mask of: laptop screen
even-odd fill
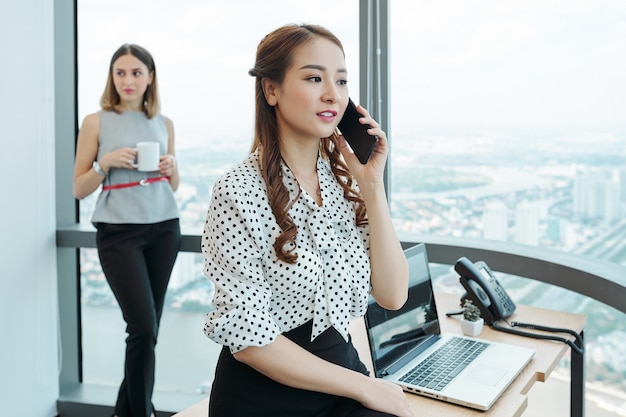
[[[407,303],[399,310],[395,311],[382,308],[370,297],[365,319],[375,373],[377,377],[385,376],[389,372],[389,367],[400,368],[413,357],[416,349],[422,350],[429,346],[436,341],[440,332],[440,328],[434,298],[426,251],[424,244],[419,244],[409,248],[404,251],[409,267],[409,289]]]

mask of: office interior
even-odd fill
[[[0,180],[4,194],[2,206],[2,278],[0,282],[0,318],[2,337],[0,360],[0,403],[5,415],[38,417],[67,416],[110,416],[115,387],[84,383],[80,291],[80,249],[94,247],[94,233],[88,224],[79,224],[79,206],[71,191],[75,138],[78,127],[77,80],[77,2],[69,0],[12,0],[1,5],[0,26],[2,37],[3,62],[0,66],[0,118],[3,128],[0,157]],[[398,233],[406,246],[420,241],[427,244],[431,262],[450,266],[461,256],[487,261],[493,270],[538,281],[582,295],[585,301],[596,300],[616,312],[615,320],[622,324],[626,310],[626,281],[623,264],[612,263],[567,252],[522,244],[469,237],[447,236],[407,231]],[[391,75],[386,48],[390,1],[352,1],[359,26],[359,96],[384,123],[392,117],[387,97]],[[157,390],[154,397],[160,416],[170,415],[200,400],[205,393]],[[201,229],[184,230],[183,254],[198,253]],[[623,408],[596,415],[625,415]],[[624,95],[613,104],[624,110]],[[388,185],[394,179],[392,165],[387,174]],[[176,361],[186,354],[182,345]],[[569,4],[559,3],[568,12]],[[115,21],[105,26],[114,28]]]

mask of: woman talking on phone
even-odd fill
[[[223,346],[217,366],[209,404],[209,416],[336,417],[413,416],[400,386],[370,377],[353,346],[348,330],[350,318],[364,315],[370,293],[384,308],[399,309],[407,299],[408,267],[390,218],[383,182],[383,174],[388,148],[385,134],[364,108],[359,107],[362,123],[371,125],[370,134],[379,137],[368,163],[361,164],[336,129],[348,103],[347,71],[342,43],[326,29],[312,25],[287,25],[268,34],[259,44],[254,69],[256,100],[255,135],[250,155],[215,183],[202,239],[202,250],[206,259],[205,274],[214,282],[214,310],[207,315],[204,329],[209,338]]]
[[[73,191],[76,198],[81,199],[91,194],[102,185],[102,190],[98,197],[92,219],[97,230],[96,243],[103,272],[120,307],[127,326],[126,351],[123,377],[115,407],[115,415],[119,417],[148,417],[155,414],[152,399],[155,370],[155,349],[166,290],[180,245],[179,211],[173,194],[180,182],[175,155],[174,129],[171,120],[161,115],[154,60],[147,50],[137,45],[125,44],[116,51],[111,59],[106,86],[101,99],[101,111],[86,116],[78,133]],[[146,141],[159,143],[160,154],[149,172],[136,169],[137,144]]]

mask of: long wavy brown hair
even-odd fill
[[[145,48],[135,44],[123,44],[113,55],[110,62],[106,86],[100,101],[102,109],[108,111],[121,112],[120,108],[121,98],[115,87],[113,79],[113,67],[118,58],[125,55],[132,55],[141,61],[153,75],[152,83],[148,86],[144,94],[143,101],[142,110],[149,119],[160,113],[160,104],[156,69],[153,57]]]
[[[273,246],[277,256],[282,261],[293,264],[297,261],[295,240],[297,235],[297,230],[294,222],[288,212],[295,201],[290,201],[288,190],[283,183],[281,167],[282,159],[279,146],[279,132],[275,109],[267,103],[263,90],[262,79],[268,79],[280,85],[283,81],[287,71],[292,64],[292,57],[296,50],[303,45],[310,43],[317,37],[328,39],[344,51],[342,44],[336,36],[323,27],[308,24],[298,25],[293,24],[283,26],[268,34],[258,45],[255,66],[249,71],[250,75],[256,77],[255,86],[255,116],[254,141],[250,152],[259,151],[262,176],[267,188],[269,203],[281,231]],[[337,147],[338,136],[336,130],[330,137],[321,138],[320,145],[321,156],[329,160],[332,171],[344,191],[344,197],[354,204],[356,215],[356,225],[362,226],[367,224],[367,216],[364,203],[360,195],[354,187],[354,180]]]

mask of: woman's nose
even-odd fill
[[[337,88],[334,84],[330,84],[326,89],[324,94],[323,99],[326,102],[334,102],[338,101],[340,97],[339,92]]]

